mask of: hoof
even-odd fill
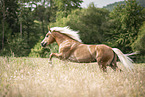
[[[50,67],[53,67],[52,60],[51,61],[50,58],[48,62]]]
[[[52,61],[48,61],[49,64],[52,64]]]

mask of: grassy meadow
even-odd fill
[[[74,63],[66,61],[63,61],[53,58],[53,66],[50,66],[50,65],[47,58],[24,58],[4,57],[0,57],[0,97],[144,97],[145,95],[145,64],[134,64],[136,69],[132,72],[127,72],[119,62],[118,64],[119,68],[120,68],[124,71],[122,72],[114,72],[111,68],[107,67],[107,73],[103,73],[99,68],[97,64],[98,63]]]

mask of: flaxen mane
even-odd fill
[[[73,39],[78,41],[81,42],[82,42],[78,33],[78,31],[74,31],[68,27],[54,27],[49,29],[53,32],[54,31],[59,31],[59,32],[67,35]]]

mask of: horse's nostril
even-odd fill
[[[41,43],[41,46],[43,46],[43,43]]]
[[[42,42],[41,45],[43,47],[47,46],[46,45],[46,43]]]

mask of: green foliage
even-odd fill
[[[39,44],[36,44],[42,35],[45,35],[48,30],[47,31],[47,27],[50,22],[54,22],[56,21],[56,17],[62,17],[67,15],[74,9],[80,8],[80,4],[82,3],[82,0],[72,0],[68,1],[56,0],[13,0],[1,0],[0,7],[0,22],[1,20],[0,24],[0,33],[1,31],[0,36],[1,38],[4,34],[4,38],[0,40],[0,45],[1,55],[18,56],[28,56],[30,52],[33,47],[37,49],[37,45]],[[46,50],[45,49],[41,49],[43,50],[40,53],[40,57],[46,57],[49,55],[45,54]],[[2,44],[4,44],[4,48],[2,45]],[[35,6],[37,7],[32,7]],[[65,9],[64,7],[65,5]]]
[[[28,54],[30,50],[29,51],[30,48],[28,44],[27,46],[27,42],[26,39],[20,38],[20,37],[19,33],[18,35],[12,36],[12,37],[7,39],[7,43],[4,49],[0,54],[0,55],[9,56],[13,56],[18,57],[23,56],[27,56],[27,54]]]
[[[29,57],[37,57],[48,58],[51,52],[55,53],[58,52],[58,45],[55,43],[52,44],[46,48],[43,48],[40,44],[42,40],[42,39],[34,46],[35,47],[31,49],[31,54],[30,52]]]
[[[103,25],[105,24],[107,16],[108,16],[109,12],[107,10],[103,9],[97,8],[92,4],[90,4],[90,6],[86,9],[82,10],[82,12],[78,15],[79,17],[79,19],[75,19],[74,17],[74,21],[71,17],[70,20],[67,24],[74,29],[79,30],[80,32],[81,39],[82,39],[84,43],[90,44],[99,43],[99,44],[103,42],[104,38],[104,27]]]
[[[125,4],[125,1],[119,1],[121,2],[116,2],[103,7],[104,8],[110,11],[113,11],[118,4],[121,5],[121,4]],[[136,0],[138,4],[142,6],[143,7],[145,7],[145,0]]]
[[[36,20],[40,21],[41,23],[41,29],[42,29],[41,31],[44,35],[46,31],[47,33],[47,25],[48,25],[50,21],[50,17],[51,11],[48,10],[50,10],[49,6],[48,8],[45,8],[45,6],[44,6],[41,5],[37,6],[33,12],[35,17],[33,18]]]
[[[121,2],[116,2],[112,4],[110,4],[106,6],[102,7],[110,11],[113,11],[115,7],[119,4],[119,5],[124,4],[126,3],[123,1],[119,1]]]
[[[19,9],[18,11],[19,5],[17,0],[1,0],[0,3],[0,24],[3,22],[1,21],[4,17],[5,22],[7,23],[9,27],[11,30],[14,31],[12,33],[13,35],[15,33],[13,33],[14,32],[18,32],[18,30],[19,30],[17,26],[18,26],[18,14],[16,13],[19,13]]]
[[[26,56],[27,56],[30,51],[30,49],[29,51],[30,47],[31,46],[27,45],[27,41],[26,38],[21,38],[20,35],[15,35],[15,37],[11,38],[13,39],[8,40],[8,45],[7,49],[8,47],[11,52],[12,55],[13,53],[15,57]],[[17,37],[19,38],[16,38]]]
[[[105,24],[107,16],[108,16],[109,12],[107,10],[98,8],[95,7],[94,4],[90,4],[90,6],[86,9],[78,9],[71,12],[71,14],[70,14],[65,18],[63,18],[57,19],[56,23],[52,23],[51,26],[71,26],[69,27],[75,30],[78,30],[81,38],[84,43],[92,44],[97,43],[102,43],[103,41],[104,29],[103,25]]]
[[[70,1],[66,0],[54,0],[56,4],[56,5],[59,10],[58,12],[62,14],[60,15],[61,14],[56,15],[59,16],[66,17],[72,10],[77,9],[81,7],[80,4],[84,1],[80,0],[68,0]]]
[[[145,7],[145,0],[137,0],[138,3],[143,7]]]
[[[8,23],[6,22],[4,26],[5,30],[4,29],[5,33],[4,35],[5,39],[5,42],[4,40],[5,44],[3,51],[2,49],[0,55],[7,56],[14,56],[18,57],[23,56],[28,56],[29,52],[30,54],[31,49],[39,39],[40,35],[41,35],[43,34],[39,33],[40,30],[39,23],[37,23],[35,22],[33,17],[33,13],[32,13],[30,8],[24,8],[23,11],[23,13],[21,13],[21,17],[22,29],[22,33],[18,32],[14,32],[14,30],[10,27]],[[0,30],[0,36],[2,37],[2,31]],[[1,30],[2,28],[1,24],[0,23],[0,28]],[[2,42],[2,40],[0,40],[0,45]]]
[[[134,51],[140,51],[141,53],[139,54],[145,55],[145,21],[143,25],[141,28],[140,28],[137,40],[132,44],[132,47]]]
[[[125,51],[123,52],[131,51],[131,45],[137,38],[138,31],[140,27],[141,26],[144,19],[144,16],[142,12],[142,7],[136,3],[136,0],[128,0],[127,2],[126,0],[126,5],[119,5],[111,12],[110,17],[111,19],[109,21],[110,25],[109,27],[111,28],[109,33],[107,33],[109,37],[108,38],[108,39],[113,42],[111,43],[116,43],[111,45],[113,45],[113,47],[117,47],[121,48],[121,50]]]
[[[136,55],[135,60],[136,63],[145,63],[145,55],[142,55],[142,53],[138,54],[140,55]]]
[[[5,23],[4,27],[5,25],[4,31],[5,29],[5,35],[4,33],[5,40],[11,37],[12,29],[10,29],[8,23]],[[2,44],[1,45],[2,42],[2,41],[0,37],[0,40],[0,49],[3,49],[1,48],[2,46],[1,47]],[[0,36],[1,37],[3,36],[2,30],[0,30]],[[2,24],[0,24],[0,29],[2,29]],[[6,42],[5,41],[5,43],[6,43]]]
[[[40,41],[34,46],[35,47],[31,49],[31,54],[30,52],[29,57],[49,57],[49,56],[50,52],[49,54],[50,50],[48,49],[42,48],[41,44],[40,46],[41,41]]]

